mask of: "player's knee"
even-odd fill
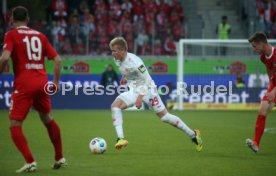
[[[264,106],[266,107],[262,106],[261,107],[259,110],[258,114],[261,115],[266,116],[269,110],[269,107]]]
[[[17,126],[22,126],[22,122],[17,120],[10,120],[10,127]]]
[[[124,102],[118,99],[116,99],[111,105],[111,109],[116,108],[118,108],[122,110],[126,108],[127,106]]]
[[[268,115],[267,114],[267,111],[263,110],[259,110],[258,114],[264,116]]]
[[[50,113],[39,113],[40,118],[43,123],[46,124],[48,124],[52,119],[52,115],[51,117]]]
[[[118,104],[117,104],[115,100],[111,105],[111,109],[115,108],[119,108]]]
[[[165,115],[169,114],[166,109],[160,112],[156,113],[157,116],[162,120],[162,119]]]

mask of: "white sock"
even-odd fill
[[[195,132],[191,129],[178,117],[169,113],[168,113],[162,117],[161,120],[162,121],[170,124],[178,128],[186,133],[189,137],[194,138],[195,136]]]
[[[115,108],[110,109],[112,110],[112,116],[113,126],[115,127],[117,134],[118,138],[124,138],[123,130],[123,126],[122,111],[120,108],[115,107]]]

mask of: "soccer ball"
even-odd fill
[[[102,154],[106,151],[107,147],[106,141],[102,138],[101,137],[97,137],[93,139],[92,139],[89,144],[90,151],[94,154]]]

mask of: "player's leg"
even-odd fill
[[[55,153],[55,162],[52,167],[54,169],[58,169],[62,166],[68,165],[67,164],[65,158],[63,157],[62,148],[62,141],[61,136],[60,129],[58,125],[54,119],[52,117],[50,113],[50,99],[48,95],[41,93],[36,96],[33,103],[34,107],[38,112],[41,120],[47,129],[49,137],[54,147]]]
[[[125,147],[128,145],[128,141],[124,139],[123,124],[122,110],[126,109],[128,107],[132,106],[135,102],[136,98],[134,93],[132,91],[128,91],[121,94],[115,99],[111,106],[112,116],[113,126],[114,126],[117,133],[117,137],[118,137],[116,145],[115,143],[115,148],[118,149],[122,149],[120,148]]]
[[[251,151],[258,152],[260,143],[265,127],[266,118],[269,111],[271,111],[271,110],[275,104],[273,103],[269,103],[268,101],[264,100],[263,102],[262,100],[260,107],[256,121],[254,137],[254,140],[250,139],[247,139],[246,142],[248,146],[253,150]]]
[[[197,150],[200,151],[202,148],[202,141],[200,137],[200,133],[199,130],[194,131],[190,128],[178,117],[168,112],[159,95],[158,94],[149,92],[148,95],[144,96],[143,100],[149,105],[160,119],[162,121],[166,123],[168,123],[177,128],[181,130],[187,134],[197,146]]]
[[[55,153],[55,161],[52,167],[54,169],[59,169],[59,168],[67,165],[66,159],[63,157],[62,148],[62,143],[60,129],[58,125],[52,117],[50,113],[43,113],[39,112],[39,115],[42,121],[47,129],[49,137],[54,147]]]
[[[23,167],[16,171],[16,172],[20,173],[21,172],[32,172],[36,170],[36,163],[29,148],[27,140],[23,132],[22,127],[23,122],[27,115],[32,104],[32,99],[27,95],[20,92],[18,93],[13,93],[11,99],[10,116],[9,114],[10,124],[10,131],[11,137],[18,150],[20,151],[24,158],[26,163]]]

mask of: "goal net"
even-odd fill
[[[269,83],[265,67],[259,60],[259,55],[255,53],[246,39],[219,40],[215,39],[181,39],[178,44],[177,53],[177,80],[176,89],[173,91],[168,102],[172,108],[181,110],[184,109],[254,109],[258,108],[259,103],[266,90]],[[269,40],[270,43],[275,46],[276,40]]]

